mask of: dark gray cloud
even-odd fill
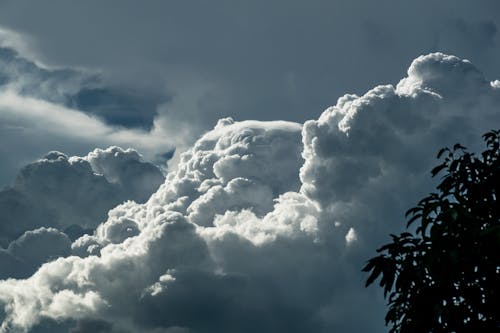
[[[94,234],[81,237],[72,244],[72,253],[77,254],[46,263],[28,279],[0,281],[0,300],[6,314],[0,331],[26,332],[47,320],[79,321],[75,328],[102,324],[105,329],[139,332],[256,332],[332,332],[383,332],[384,301],[377,290],[363,288],[362,265],[389,233],[404,227],[403,214],[420,197],[432,189],[429,171],[435,163],[434,154],[441,146],[459,141],[475,149],[481,140],[479,135],[500,121],[497,106],[500,99],[499,81],[491,82],[469,61],[439,53],[416,58],[399,84],[378,86],[361,95],[345,95],[316,119],[304,123],[247,121],[237,122],[224,118],[181,156],[177,169],[169,173],[165,182],[145,204],[127,202],[110,210],[107,221],[98,226]]]
[[[0,192],[0,206],[3,211],[0,235],[5,238],[0,263],[14,269],[6,275],[23,279],[0,281],[1,332],[139,332],[143,333],[288,331],[293,332],[383,332],[383,299],[375,289],[364,290],[360,268],[389,232],[400,231],[403,212],[433,187],[428,178],[436,149],[459,141],[475,148],[480,134],[498,122],[499,82],[488,82],[499,76],[498,1],[359,1],[241,1],[191,2],[137,1],[34,2],[0,1],[0,140],[0,157],[6,157],[0,168],[0,178],[44,151],[56,149],[84,156],[90,147],[119,144],[141,149],[149,159],[187,150],[173,160],[179,164],[149,201],[142,203],[126,202],[109,211],[118,196],[133,193],[143,202],[159,179],[153,166],[137,162],[137,152],[112,149],[73,159],[56,152],[23,169],[13,187]],[[290,120],[302,123],[221,120],[215,129],[198,138],[218,120],[229,115],[237,119]],[[399,80],[412,58],[433,51],[443,51],[469,59],[475,64],[438,53],[415,59],[403,80]],[[49,226],[56,227],[75,237],[85,228],[98,228],[68,245],[68,236]],[[358,94],[345,95],[318,117],[319,112],[347,91]]]
[[[164,146],[140,143],[114,141],[101,134],[95,137],[107,145],[129,145],[140,150],[151,160],[175,148],[178,153],[189,147],[202,132],[210,129],[219,118],[230,116],[238,120],[244,119],[305,121],[314,118],[337,97],[347,92],[360,94],[378,84],[397,81],[409,62],[420,54],[441,51],[471,60],[492,78],[500,77],[498,27],[500,23],[498,2],[493,0],[465,1],[444,0],[439,2],[428,0],[415,2],[388,0],[374,2],[363,0],[345,2],[320,0],[308,1],[214,1],[210,2],[154,1],[139,4],[134,0],[101,2],[93,0],[78,4],[55,1],[28,2],[7,0],[0,3],[0,26],[5,28],[0,34],[4,46],[14,48],[49,72],[72,72],[76,69],[85,77],[97,74],[98,82],[81,84],[64,105],[98,116],[109,124],[150,129],[155,139],[162,138]],[[93,147],[64,133],[64,140],[50,140],[53,133],[43,140],[30,139],[28,144],[12,133],[25,155],[23,162],[7,162],[3,168],[10,171],[45,151],[55,149],[67,151],[71,154],[81,154]],[[10,118],[2,132],[9,133],[18,126]],[[69,143],[62,147],[51,147],[62,141]],[[52,100],[57,94],[43,98]]]
[[[84,112],[66,107],[62,105],[46,101],[42,99],[21,95],[16,91],[0,89],[0,139],[6,144],[0,145],[0,155],[5,161],[0,167],[0,184],[8,184],[19,168],[49,150],[68,151],[75,155],[82,155],[97,146],[103,146],[116,145],[140,148],[144,153],[147,160],[155,160],[162,168],[166,168],[166,159],[173,150],[173,144],[180,141],[175,137],[168,141],[160,128],[149,131],[138,129],[131,129],[109,125],[97,118]]]
[[[163,167],[172,156],[173,146],[167,142],[155,143],[155,135],[150,132],[156,112],[156,101],[154,96],[145,96],[131,89],[122,89],[104,84],[99,75],[94,72],[64,68],[46,68],[32,60],[24,57],[13,47],[22,48],[18,45],[2,46],[2,42],[9,41],[15,34],[0,29],[0,136],[3,142],[11,143],[0,146],[0,156],[5,161],[0,167],[0,186],[6,183],[23,164],[48,150],[55,149],[67,151],[73,154],[81,154],[100,145],[121,144],[143,148],[150,160],[154,160]]]
[[[96,149],[84,157],[70,157],[58,152],[50,152],[41,159],[25,166],[19,173],[13,185],[0,191],[0,244],[5,247],[15,246],[10,242],[30,230],[42,227],[52,227],[64,230],[72,237],[76,237],[87,229],[93,230],[98,224],[106,219],[108,210],[126,200],[133,200],[143,202],[163,183],[164,177],[157,167],[141,160],[141,156],[135,151],[130,149],[126,150],[116,147],[105,149]]]
[[[76,327],[72,328],[69,332],[70,333],[89,333],[93,332],[98,333],[107,333],[111,332],[112,328],[111,324],[105,321],[101,320],[82,320],[80,321],[79,321]]]
[[[108,80],[140,91],[146,96],[164,96],[165,110],[173,121],[183,123],[189,120],[196,131],[208,129],[219,117],[232,116],[238,119],[281,119],[301,122],[317,116],[317,112],[330,104],[332,99],[348,91],[360,93],[379,83],[395,81],[414,56],[434,51],[442,51],[470,59],[492,77],[500,77],[498,36],[497,29],[500,23],[498,2],[490,0],[471,1],[420,1],[416,2],[385,0],[375,2],[360,0],[346,2],[317,0],[305,2],[301,1],[214,1],[210,2],[150,1],[141,4],[129,0],[117,2],[87,1],[78,5],[61,1],[42,2],[4,1],[0,13],[0,24],[33,37],[31,47],[36,55],[49,64],[87,67],[101,70]],[[176,100],[194,99],[193,104],[198,104],[199,110],[190,109],[185,116]]]
[[[23,57],[14,48],[4,47],[0,47],[0,84],[3,89],[11,89],[19,91],[20,94],[38,97],[50,101],[63,103],[71,96],[77,93],[79,89],[93,83],[96,79],[89,75],[70,69],[49,69],[43,68],[34,62]]]
[[[102,81],[98,73],[67,68],[44,68],[32,60],[26,58],[13,47],[0,47],[0,90],[11,89],[24,96],[29,96],[60,104],[89,113],[98,117],[110,124],[132,127],[142,127],[149,129],[152,125],[156,110],[156,103],[160,103],[153,96],[143,97],[138,91],[134,92],[131,87],[127,90],[116,87],[106,86]]]
[[[41,228],[25,232],[21,237],[11,242],[6,249],[0,248],[0,265],[2,269],[0,273],[0,278],[4,279],[9,278],[26,278],[30,276],[44,263],[60,257],[71,255],[71,240],[67,235],[53,228],[47,228],[43,227]]]

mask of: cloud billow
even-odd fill
[[[6,313],[0,332],[25,332],[50,319],[65,323],[76,321],[75,332],[94,325],[104,332],[221,332],[308,332],[383,332],[383,301],[379,294],[364,289],[360,269],[364,261],[388,233],[402,227],[404,211],[431,188],[429,172],[434,163],[434,154],[441,146],[459,141],[474,148],[480,140],[480,135],[500,120],[496,107],[500,99],[500,90],[468,61],[438,53],[415,58],[408,71],[408,75],[396,85],[377,86],[362,96],[345,95],[316,119],[304,123],[221,120],[213,130],[205,134],[181,157],[177,169],[169,173],[163,185],[144,203],[127,202],[110,210],[107,221],[99,225],[94,233],[75,240],[71,246],[72,255],[45,264],[29,278],[0,281],[0,301]],[[84,159],[103,174],[111,171],[118,180],[133,177],[110,164],[100,166],[88,157]],[[65,158],[54,154],[53,159]]]
[[[0,275],[3,278],[13,277],[17,278],[26,277],[34,273],[39,266],[50,259],[71,254],[71,240],[79,237],[84,233],[92,233],[99,223],[105,220],[109,209],[127,200],[143,202],[163,183],[164,177],[160,170],[150,163],[143,162],[140,155],[133,149],[124,150],[118,147],[111,147],[106,149],[96,149],[84,157],[69,157],[59,152],[50,152],[37,161],[26,165],[19,173],[13,185],[0,191],[0,246],[0,265],[5,266]]]
[[[66,234],[54,228],[48,228],[42,227],[34,230],[27,231],[19,238],[11,242],[6,249],[0,248],[0,265],[3,267],[0,273],[0,278],[4,279],[9,278],[24,278],[28,277],[36,271],[41,264],[59,257],[67,256],[71,254],[71,240]]]

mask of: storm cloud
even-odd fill
[[[493,77],[500,77],[498,27],[500,23],[498,2],[489,0],[467,1],[408,1],[384,0],[375,2],[356,0],[347,2],[315,0],[307,2],[293,0],[263,1],[196,1],[189,3],[181,1],[149,1],[139,7],[134,0],[101,2],[93,0],[75,4],[63,0],[31,2],[22,0],[1,2],[0,21],[5,28],[13,30],[29,39],[24,53],[49,66],[83,67],[101,71],[107,83],[146,96],[145,100],[163,102],[165,111],[180,127],[189,120],[197,138],[199,131],[209,129],[219,118],[231,116],[237,119],[288,120],[301,122],[313,118],[335,98],[349,92],[360,94],[378,84],[397,81],[410,61],[418,55],[438,51],[454,54],[469,59]],[[151,121],[151,110],[146,108],[141,115]]]
[[[59,1],[7,1],[0,2],[0,46],[16,50],[19,56],[36,65],[7,62],[14,68],[30,69],[28,74],[16,74],[10,87],[23,87],[22,93],[97,117],[109,126],[91,136],[75,137],[76,130],[60,133],[56,124],[36,131],[44,132],[44,137],[18,135],[20,128],[29,133],[34,123],[28,121],[5,126],[6,120],[2,119],[2,139],[14,138],[18,143],[17,155],[6,160],[12,171],[49,150],[65,151],[71,155],[81,155],[97,146],[117,145],[136,148],[152,160],[174,149],[179,153],[191,146],[201,133],[208,130],[221,118],[295,121],[300,123],[318,117],[318,112],[347,92],[361,94],[379,84],[398,81],[410,61],[419,55],[439,51],[469,59],[493,78],[500,77],[498,27],[500,23],[498,2],[489,0],[467,1],[407,1],[385,0],[374,2],[363,0],[348,1],[254,1],[168,2],[153,0],[139,6],[135,0],[101,2],[92,0],[76,4]],[[111,137],[103,134],[117,126],[129,129],[152,130],[154,139],[127,132]],[[60,141],[52,131],[63,137]],[[173,166],[179,161],[176,154]]]
[[[364,288],[360,268],[375,246],[388,234],[404,227],[403,213],[432,188],[429,172],[435,162],[434,153],[444,145],[460,142],[472,148],[478,147],[481,134],[500,121],[497,105],[500,99],[499,81],[491,82],[469,61],[441,53],[433,53],[414,59],[405,76],[395,85],[379,85],[361,95],[344,95],[316,119],[300,123],[281,121],[237,121],[224,117],[180,156],[177,168],[171,171],[157,191],[144,203],[129,201],[109,210],[107,221],[99,225],[94,233],[75,240],[71,246],[71,255],[43,264],[32,276],[24,279],[0,281],[0,302],[5,310],[1,332],[27,332],[49,324],[61,330],[73,325],[72,331],[97,330],[113,332],[221,332],[282,332],[383,332],[383,301],[380,294]],[[122,168],[117,168],[98,151],[80,159],[105,176],[108,171],[118,181],[135,177]],[[69,159],[54,152],[46,158],[47,162]]]
[[[29,237],[24,233],[33,229],[49,227],[65,231],[72,237],[78,237],[83,231],[90,232],[106,219],[108,210],[127,200],[134,200],[138,202],[145,202],[164,180],[164,176],[156,166],[141,160],[141,156],[133,149],[124,150],[118,147],[112,147],[105,149],[96,149],[84,157],[69,157],[62,153],[53,151],[36,161],[25,166],[18,174],[12,186],[0,190],[0,244],[6,247],[18,237]]]

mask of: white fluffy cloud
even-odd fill
[[[404,211],[432,188],[429,174],[438,147],[459,141],[476,148],[481,134],[500,121],[497,109],[500,93],[496,84],[490,84],[470,62],[438,53],[417,58],[397,86],[378,86],[362,96],[345,95],[316,120],[307,121],[303,126],[295,123],[221,120],[214,129],[201,137],[181,158],[176,171],[170,172],[164,184],[145,204],[127,202],[110,211],[108,220],[99,226],[94,235],[81,237],[72,244],[73,256],[46,263],[28,279],[0,281],[0,300],[5,312],[1,332],[26,332],[49,319],[64,323],[77,321],[75,330],[94,325],[105,331],[147,332],[189,329],[196,332],[254,332],[258,331],[317,332],[382,332],[383,304],[380,295],[364,288],[360,268],[387,233],[402,228]],[[118,182],[129,174],[118,174],[112,164],[103,167],[93,162],[90,153],[88,161],[105,175],[111,169]],[[360,321],[360,308],[365,310]]]
[[[380,221],[395,228],[396,218],[416,200],[431,190],[428,173],[435,160],[435,153],[443,146],[461,142],[473,149],[477,149],[482,135],[499,121],[498,105],[500,101],[500,90],[490,83],[469,61],[438,53],[415,58],[408,70],[408,76],[400,81],[397,86],[388,85],[376,87],[362,96],[346,95],[340,98],[335,106],[328,108],[319,118],[305,123],[303,134],[305,163],[301,170],[302,192],[319,203],[327,215],[332,212],[334,221],[347,219],[358,227],[386,232],[387,228],[379,229]]]

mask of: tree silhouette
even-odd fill
[[[435,193],[431,193],[406,213],[408,232],[392,236],[392,242],[377,249],[379,255],[369,260],[363,270],[370,273],[365,286],[371,285],[380,275],[380,285],[388,302],[388,309],[385,319],[391,333],[484,332],[500,332],[500,206],[498,200],[500,193],[500,131],[492,131],[483,135],[487,148],[477,157],[460,144],[456,144],[452,149],[444,148],[439,151],[438,158],[443,162],[432,170],[432,177],[444,173]]]

